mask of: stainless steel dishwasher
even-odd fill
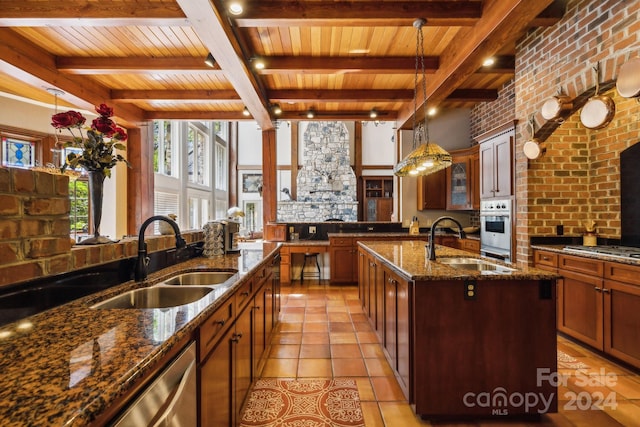
[[[179,354],[159,375],[111,425],[119,427],[139,427],[143,426],[164,427],[187,427],[196,426],[197,422],[196,356],[196,346],[194,342]]]

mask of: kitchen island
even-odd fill
[[[216,344],[213,338],[222,340],[221,335],[233,333],[233,321],[244,313],[253,313],[252,304],[268,307],[259,299],[264,295],[276,296],[269,282],[272,261],[278,256],[279,244],[269,243],[242,244],[240,253],[216,258],[198,257],[153,273],[143,282],[130,281],[93,295],[88,296],[1,327],[0,336],[0,426],[69,426],[104,425],[114,418],[153,379],[155,375],[191,342],[198,342],[198,370],[209,369],[203,353]],[[94,305],[126,292],[156,285],[180,273],[208,271],[213,269],[237,272],[231,279],[197,301],[168,308],[95,309]],[[220,413],[226,409],[223,397],[218,396],[219,405],[209,405],[202,409],[202,417],[210,407]],[[263,340],[251,340],[248,334],[240,341],[264,346],[267,338],[265,331]],[[259,356],[255,346],[248,353],[258,355],[245,363],[258,362]],[[228,315],[219,330],[217,315]],[[270,325],[253,323],[267,332]],[[221,370],[216,373],[216,380],[224,374]]]
[[[425,255],[425,242],[416,240],[393,242],[359,242],[360,295],[363,307],[375,330],[404,393],[417,414],[425,418],[474,418],[516,416],[536,417],[545,412],[557,412],[557,389],[552,377],[557,371],[555,312],[555,283],[558,275],[535,269],[518,269],[496,261],[483,259],[476,254],[436,245],[436,261],[428,261]]]

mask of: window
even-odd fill
[[[192,183],[209,186],[209,170],[208,165],[209,153],[208,144],[209,140],[208,136],[202,128],[204,126],[192,123],[189,126],[187,138],[187,161],[188,181]]]
[[[176,167],[174,167],[175,160],[174,152],[178,152],[174,148],[174,139],[172,136],[172,121],[154,121],[153,143],[154,145],[154,172],[169,176],[176,176],[177,174]]]
[[[82,238],[87,236],[89,231],[89,198],[88,181],[78,179],[74,179],[69,181],[70,211],[70,233],[76,242],[79,242]]]
[[[35,166],[35,143],[27,141],[4,137],[2,137],[2,162],[4,166],[18,167],[22,167],[26,168]]]
[[[228,162],[226,148],[222,143],[216,142],[215,147],[215,158],[216,166],[215,189],[220,190],[227,191],[227,172],[228,174],[227,166]]]

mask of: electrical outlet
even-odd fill
[[[316,232],[316,226],[309,226],[309,233],[311,234],[315,234]]]
[[[293,233],[295,231],[293,226],[290,226],[289,229],[289,233]]]

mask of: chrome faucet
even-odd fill
[[[457,226],[459,231],[459,239],[464,239],[466,236],[463,230],[463,228],[459,221],[449,216],[444,216],[438,218],[432,223],[429,236],[429,241],[427,245],[427,258],[430,260],[436,260],[435,247],[435,233],[436,225],[440,222],[445,220],[449,220],[454,222]]]
[[[138,256],[135,267],[134,276],[136,281],[143,281],[148,275],[147,269],[150,259],[147,255],[147,245],[144,239],[146,229],[148,225],[157,220],[165,221],[173,228],[176,238],[176,249],[184,248],[186,244],[185,240],[182,238],[180,230],[177,223],[167,216],[155,215],[144,221],[140,227],[138,239]]]

